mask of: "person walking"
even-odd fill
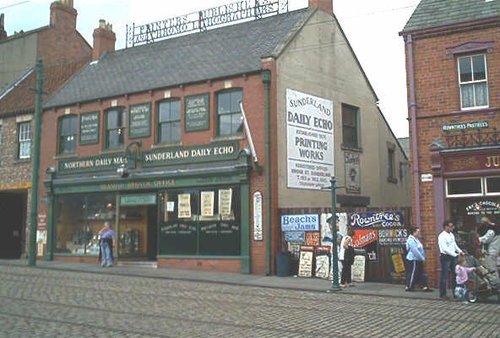
[[[492,222],[487,216],[480,218],[484,228],[484,231],[479,238],[479,242],[485,247],[484,250],[486,254],[484,264],[487,269],[492,273],[492,284],[497,285],[499,284],[499,279],[497,265],[497,261],[500,249],[500,226],[499,226]]]
[[[457,264],[457,259],[459,255],[463,255],[463,251],[458,246],[455,240],[455,237],[453,233],[454,225],[449,219],[443,222],[443,230],[438,237],[438,242],[440,253],[441,273],[439,287],[439,297],[443,300],[448,300],[447,291],[447,285],[449,274],[452,273],[452,290],[454,290],[456,285],[455,268]]]
[[[422,244],[419,239],[420,233],[420,229],[416,227],[409,227],[409,232],[410,234],[406,242],[406,247],[407,251],[406,260],[408,261],[406,285],[406,291],[409,292],[414,291],[416,285],[419,284],[423,291],[432,291],[428,286],[426,276],[423,269],[423,264],[426,258],[424,248]]]
[[[339,259],[342,264],[342,268],[340,286],[345,287],[353,286],[351,278],[351,274],[352,266],[354,262],[354,248],[352,244],[352,238],[354,235],[354,230],[349,229],[346,234],[342,239],[340,246],[339,255]]]
[[[103,228],[99,231],[100,239],[100,247],[99,258],[101,262],[101,267],[111,267],[113,263],[113,242],[115,238],[115,234],[114,230],[110,226],[110,222],[105,221]]]

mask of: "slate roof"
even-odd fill
[[[494,0],[490,1],[482,0],[422,0],[413,13],[403,30],[403,34],[413,31],[443,26],[489,18],[500,17],[500,0]]]
[[[117,96],[183,84],[253,72],[261,69],[261,57],[272,56],[310,16],[314,10],[307,8],[261,19],[160,41],[154,43],[120,50],[106,54],[97,62],[90,63],[43,106],[47,108],[61,106],[103,98]]]
[[[0,118],[18,114],[29,114],[34,112],[35,102],[35,91],[33,90],[36,86],[36,76],[34,70],[29,75],[22,79],[25,75],[21,76],[20,81],[17,82],[15,87],[10,89],[10,91],[0,99]],[[76,72],[87,62],[76,62],[74,63],[63,63],[44,67],[44,83],[43,90],[45,94],[42,98],[42,102],[46,101],[48,96],[53,93],[59,88]]]

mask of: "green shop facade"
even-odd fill
[[[250,198],[249,177],[251,168],[248,150],[240,148],[238,140],[193,146],[159,148],[141,152],[141,142],[131,142],[124,152],[87,157],[60,159],[56,168],[49,168],[44,183],[47,194],[47,230],[46,255],[51,259],[60,259],[82,262],[95,262],[99,252],[99,242],[98,233],[105,222],[109,221],[116,234],[114,254],[117,261],[153,261],[160,267],[193,267],[202,268],[205,263],[222,271],[250,273]]]

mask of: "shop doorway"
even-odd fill
[[[118,257],[121,259],[139,261],[145,260],[156,261],[157,249],[157,205],[135,205],[133,206],[124,206],[120,207],[120,216],[118,228],[117,242],[118,248]]]
[[[26,193],[0,193],[0,258],[5,259],[17,259],[21,257],[24,238],[23,224],[25,224],[26,216]]]

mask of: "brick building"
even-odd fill
[[[92,49],[76,29],[77,12],[73,7],[72,1],[56,1],[50,5],[50,25],[29,31],[16,33],[12,35],[7,34],[4,15],[0,15],[0,78],[0,220],[0,258],[19,258],[25,251],[27,223],[29,223],[30,195],[32,177],[31,171],[33,116],[35,104],[35,76],[34,67],[37,60],[41,58],[45,65],[44,76],[44,100],[85,64],[91,59]],[[39,221],[43,223],[45,218],[42,213]]]
[[[473,253],[468,236],[477,226],[482,215],[488,215],[498,222],[500,213],[500,103],[500,3],[496,1],[478,1],[472,0],[450,1],[422,0],[402,32],[406,45],[407,74],[412,168],[414,187],[413,205],[415,224],[421,227],[428,256],[426,267],[433,283],[438,280],[440,271],[437,239],[446,218],[455,222],[459,244]]]
[[[40,190],[48,194],[49,253],[55,259],[75,261],[94,261],[98,251],[96,234],[104,221],[111,221],[117,233],[116,254],[119,260],[149,260],[158,266],[252,273],[274,273],[276,253],[284,249],[279,217],[284,214],[322,213],[331,209],[330,180],[332,174],[347,189],[339,190],[337,202],[339,209],[357,211],[372,208],[396,210],[410,206],[410,181],[405,171],[407,159],[376,104],[377,98],[333,13],[332,1],[309,1],[309,8],[283,13],[277,0],[255,9],[250,0],[195,13],[193,22],[189,14],[182,17],[183,26],[176,26],[179,17],[148,25],[163,28],[155,30],[132,26],[128,40],[130,48],[108,53],[92,61],[45,104],[43,116],[43,141]],[[232,17],[259,18],[232,25],[207,29],[212,23],[229,21]],[[196,32],[146,44],[138,43],[189,30]]]

